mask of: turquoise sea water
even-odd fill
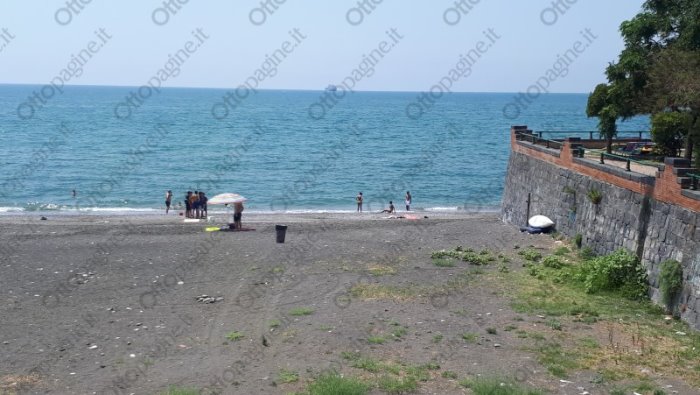
[[[512,124],[524,124],[535,130],[595,130],[597,120],[585,118],[586,94],[551,94],[537,98],[514,119],[504,116],[503,107],[512,101],[515,94],[471,93],[445,95],[424,106],[419,117],[414,104],[408,117],[406,107],[415,102],[419,93],[352,92],[339,99],[326,99],[324,112],[319,105],[330,92],[318,91],[260,91],[230,105],[227,117],[221,105],[226,89],[163,89],[147,98],[133,100],[131,108],[123,104],[135,87],[69,87],[42,102],[27,99],[42,86],[0,84],[0,212],[77,211],[107,212],[160,211],[166,190],[171,189],[179,203],[187,190],[203,189],[210,197],[220,192],[236,192],[248,197],[248,211],[352,211],[358,190],[365,194],[365,210],[379,210],[392,199],[401,210],[406,189],[413,194],[414,210],[495,210],[500,202],[509,151],[509,129]],[[648,118],[638,118],[621,124],[620,130],[648,130]]]

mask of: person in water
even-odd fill
[[[406,211],[410,211],[410,207],[412,198],[410,192],[408,191],[406,192],[405,201]]]

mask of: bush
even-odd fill
[[[659,285],[662,301],[670,311],[673,302],[682,289],[683,279],[683,269],[680,263],[674,260],[666,260],[660,264]]]
[[[648,288],[646,272],[637,258],[624,249],[621,249],[611,254],[595,258],[584,263],[580,267],[577,278],[583,282],[585,289],[588,293],[595,293],[603,291],[619,291],[625,296],[632,299],[643,299],[647,297],[648,293]]]
[[[574,238],[574,243],[575,245],[579,250],[582,246],[582,238],[583,238],[582,234],[578,233],[580,234],[576,234]]]
[[[539,261],[542,257],[541,253],[531,248],[527,248],[529,249],[522,250],[517,253],[522,256],[523,256],[524,259],[528,261],[535,262]]]
[[[542,261],[542,266],[555,269],[559,269],[566,265],[566,264],[561,257],[553,255],[545,257]]]
[[[589,260],[596,257],[596,253],[594,251],[591,247],[586,247],[579,251],[579,257],[584,260]]]

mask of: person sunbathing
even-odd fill
[[[389,204],[389,208],[387,209],[382,210],[381,213],[387,213],[392,214],[396,213],[395,208],[394,204],[393,206],[393,201],[390,201]]]

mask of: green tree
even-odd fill
[[[617,61],[610,64],[606,70],[611,93],[617,104],[618,116],[624,120],[634,115],[651,114],[662,112],[685,112],[691,114],[692,121],[687,123],[685,134],[686,157],[691,159],[693,148],[700,145],[700,119],[700,85],[697,77],[700,73],[700,0],[646,0],[641,11],[632,19],[621,24],[620,29],[625,45]]]
[[[620,114],[611,86],[607,84],[599,84],[589,96],[586,111],[588,117],[598,117],[599,120],[598,127],[601,137],[606,139],[606,149],[609,154],[612,150],[612,142],[617,133],[617,119]]]
[[[683,146],[688,129],[688,124],[690,121],[690,114],[678,112],[661,112],[653,115],[651,119],[651,135],[653,140],[657,145],[664,156],[678,156],[680,150]]]

